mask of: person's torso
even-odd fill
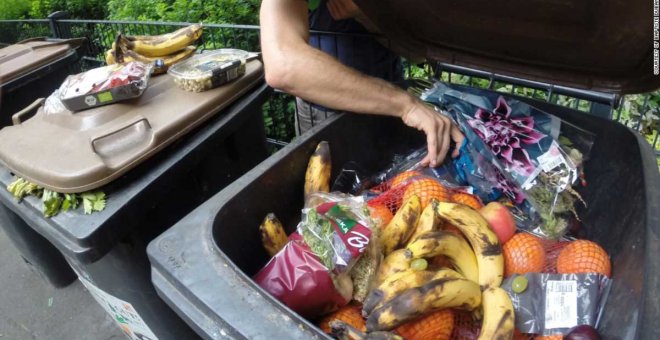
[[[309,41],[310,45],[338,58],[340,62],[365,74],[393,82],[398,82],[402,80],[402,68],[400,58],[371,37],[367,36],[368,32],[361,24],[352,19],[338,21],[333,19],[327,7],[327,0],[319,0],[317,8],[309,11],[309,23],[311,31],[331,32],[336,34],[311,33]]]

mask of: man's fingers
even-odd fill
[[[423,167],[425,167],[429,165],[430,161],[430,156],[427,152],[427,155],[420,161],[420,165]]]
[[[451,124],[451,131],[450,129],[451,138],[454,142],[456,147],[452,154],[452,157],[455,158],[459,156],[460,152],[460,148],[465,138],[458,127],[454,124]]]
[[[425,132],[427,136],[427,143],[429,162],[430,166],[434,167],[437,165],[438,145],[438,141],[437,122],[434,121],[433,125],[426,128]]]
[[[450,145],[451,140],[450,136],[450,132],[451,124],[446,118],[442,119],[440,124],[441,128],[438,132],[441,133],[440,146],[438,158],[438,164],[442,163],[448,152]]]

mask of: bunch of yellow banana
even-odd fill
[[[478,284],[479,270],[475,255],[470,246],[464,238],[451,232],[438,231],[422,234],[419,238],[408,245],[407,249],[411,251],[413,258],[419,258],[434,257],[440,255],[444,255],[448,257],[455,268],[460,273],[467,279],[472,281]]]
[[[440,217],[458,228],[468,240],[474,251],[478,267],[478,282],[483,289],[490,287],[499,287],[503,279],[504,265],[502,250],[496,235],[489,226],[487,221],[475,210],[465,205],[445,202],[440,202],[436,208]]]
[[[514,311],[508,293],[499,287],[502,281],[504,265],[501,246],[485,219],[475,210],[465,205],[432,200],[420,214],[418,203],[413,195],[398,211],[383,233],[383,251],[386,256],[379,269],[375,287],[369,293],[363,304],[363,314],[367,319],[367,330],[372,331],[389,330],[409,320],[442,308],[460,308],[480,312],[483,317],[480,339],[512,339],[514,328]],[[454,270],[444,268],[432,270],[414,270],[410,265],[417,259],[434,257],[440,255],[448,257]],[[443,231],[441,227],[446,221],[460,229],[464,237],[451,232]]]
[[[363,304],[363,314],[366,316],[370,315],[373,311],[391,300],[396,296],[407,289],[420,287],[433,280],[443,278],[464,278],[459,273],[447,268],[443,268],[437,271],[423,270],[419,271],[410,269],[400,272],[389,277],[375,289],[371,290]]]
[[[201,24],[194,24],[170,33],[156,36],[126,36],[119,32],[111,49],[106,52],[106,64],[111,64],[138,61],[146,63],[153,63],[160,59],[162,63],[158,63],[159,67],[154,68],[153,74],[158,74],[166,72],[168,68],[177,63],[188,58],[194,54],[197,47],[191,45],[201,37],[203,30]]]
[[[466,310],[473,310],[481,305],[481,293],[479,285],[465,278],[443,277],[431,281],[421,286],[405,290],[372,312],[367,318],[366,327],[368,331],[375,331],[390,330],[406,322],[428,313],[446,308],[456,308]]]

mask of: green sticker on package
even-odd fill
[[[98,99],[101,103],[104,103],[109,102],[113,100],[113,96],[112,96],[111,92],[107,91],[107,92],[98,93],[97,95]]]

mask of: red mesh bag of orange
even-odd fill
[[[443,202],[451,202],[464,204],[476,209],[480,209],[484,205],[478,197],[467,192],[463,188],[457,187],[452,187],[438,179],[424,174],[415,170],[409,170],[400,173],[372,189],[380,194],[369,201],[369,206],[380,207],[384,206],[388,208],[392,214],[395,214],[403,202],[415,194],[421,199],[422,210],[433,199]]]

